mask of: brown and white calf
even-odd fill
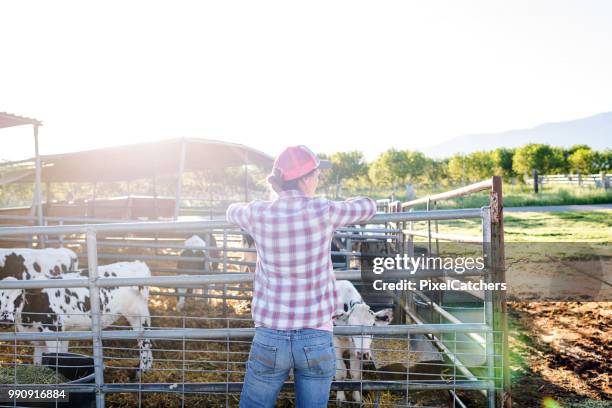
[[[387,325],[391,322],[393,314],[392,309],[385,309],[375,312],[365,303],[357,290],[351,282],[346,280],[340,280],[336,282],[337,302],[340,308],[336,312],[334,318],[334,325],[380,326]],[[347,378],[347,369],[343,355],[346,351],[349,355],[349,371],[351,380],[360,380],[362,376],[361,368],[363,362],[372,360],[372,335],[354,335],[352,336],[334,336],[334,343],[336,351],[336,379],[343,380]],[[345,391],[337,391],[337,399],[340,404],[346,400]],[[355,402],[362,402],[360,391],[353,391],[352,397]]]

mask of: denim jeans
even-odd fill
[[[327,407],[332,379],[335,373],[336,357],[331,332],[313,329],[285,330],[279,330],[257,327],[247,364],[247,368],[240,400],[240,408],[262,407],[263,408],[274,407],[280,390],[290,371],[293,367],[295,385],[296,408],[308,408]]]

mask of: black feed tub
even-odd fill
[[[73,353],[43,353],[42,364],[60,373],[68,380],[66,390],[70,385],[89,384],[94,383],[94,364],[93,359],[89,356]],[[27,403],[19,402],[17,406],[30,407],[85,408],[95,407],[95,392],[69,392],[69,401],[60,403],[52,402]],[[56,387],[63,388],[62,383]]]

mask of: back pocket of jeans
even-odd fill
[[[277,347],[267,345],[257,342],[253,342],[250,350],[248,363],[250,368],[255,372],[259,374],[270,374],[274,372],[276,364],[276,359]]]
[[[312,374],[324,376],[332,376],[335,374],[336,362],[336,358],[335,349],[332,342],[323,344],[310,346],[305,346],[304,350],[309,368]]]

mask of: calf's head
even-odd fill
[[[0,324],[15,324],[15,314],[23,307],[24,289],[0,289]],[[17,279],[12,277],[7,277],[1,281],[4,282],[17,281]]]
[[[184,245],[189,247],[204,248],[202,249],[186,249],[180,252],[180,258],[200,258],[200,260],[179,260],[177,267],[180,269],[189,269],[203,271],[210,271],[210,265],[207,261],[206,249],[207,243],[196,234],[185,241]]]
[[[56,312],[53,309],[48,294],[44,289],[36,288],[30,289],[6,289],[0,290],[0,324],[7,324],[11,325],[15,324],[17,315],[20,315],[20,324],[31,327],[36,324],[40,324],[40,328],[48,328],[51,330],[57,330],[58,321]]]
[[[334,323],[339,325],[374,326],[379,326],[388,325],[392,318],[393,313],[392,309],[384,309],[377,312],[372,311],[368,305],[362,302],[358,302],[351,304],[345,304],[343,313],[334,317]],[[351,351],[357,359],[367,361],[372,359],[371,342],[372,344],[372,335],[355,335],[351,337]]]

